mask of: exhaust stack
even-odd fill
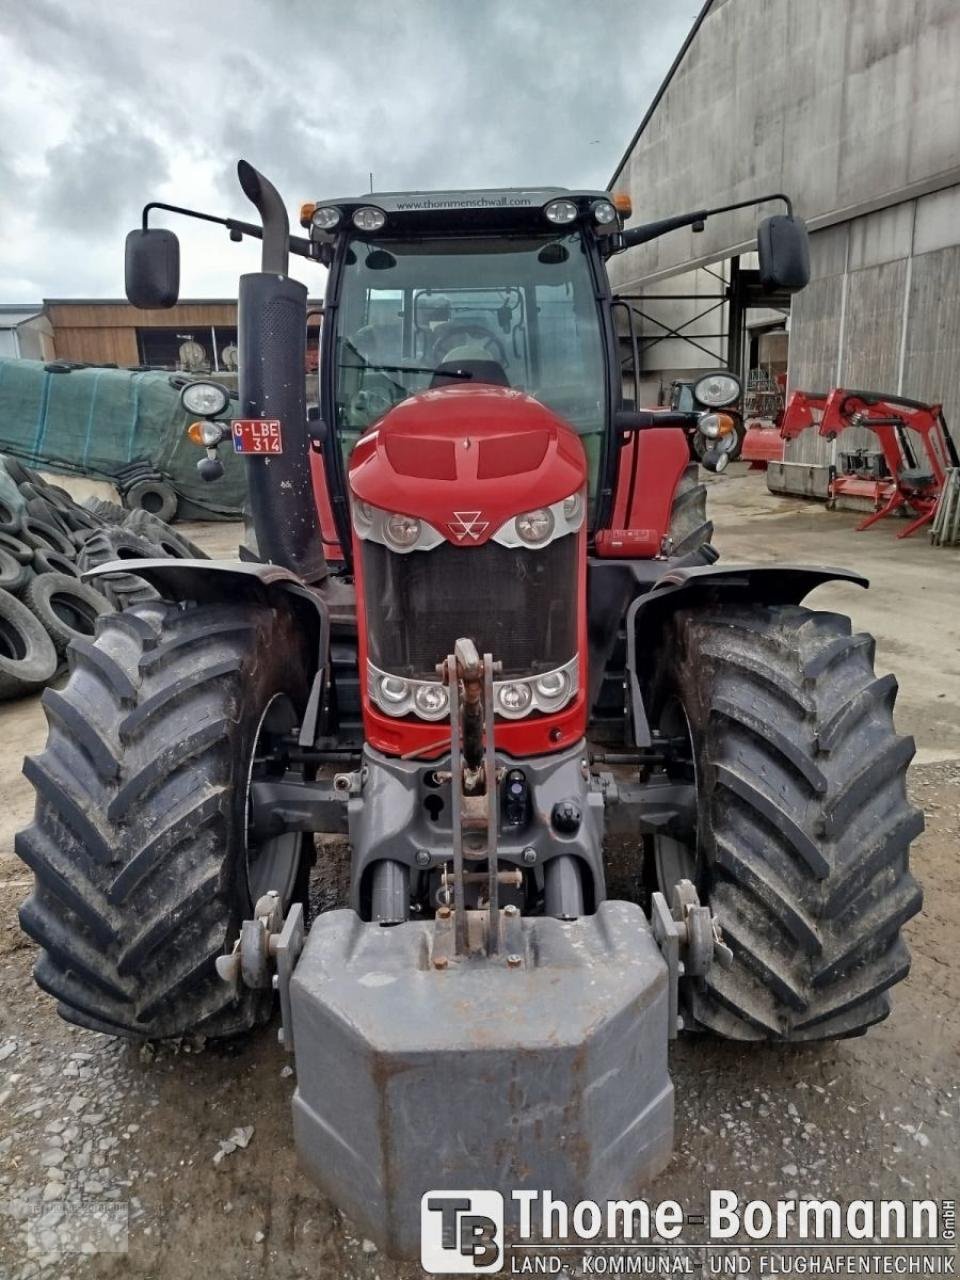
[[[285,207],[275,187],[246,161],[238,162],[238,175],[243,191],[259,211],[263,227],[261,271],[240,277],[238,333],[240,414],[246,418],[277,418],[282,423],[283,453],[269,457],[247,456],[250,513],[261,559],[290,568],[310,584],[320,582],[329,574],[322,548],[308,456],[304,371],[305,367],[307,287],[288,277],[289,223]]]

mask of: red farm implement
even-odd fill
[[[828,499],[835,503],[840,496],[870,499],[875,510],[857,526],[857,531],[865,530],[883,518],[898,512],[913,518],[896,536],[904,539],[933,520],[948,468],[958,466],[957,449],[947,430],[940,405],[918,402],[898,396],[836,387],[827,394],[796,390],[790,394],[780,431],[786,442],[815,427],[820,436],[834,442],[847,427],[865,428],[876,434],[881,453],[848,454],[845,467],[839,469],[832,463]]]

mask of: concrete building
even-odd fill
[[[787,192],[811,231],[812,278],[807,290],[763,313],[750,308],[771,301],[737,288],[738,277],[749,276],[757,217],[783,209],[776,203],[710,218],[700,233],[682,229],[614,259],[611,273],[617,289],[645,314],[640,332],[648,344],[641,373],[648,393],[679,372],[733,359],[743,373],[751,357],[750,327],[789,332],[788,386],[820,390],[839,385],[888,391],[942,403],[955,440],[960,440],[960,80],[960,3],[948,0],[708,0],[609,184],[631,194],[637,223],[696,208],[722,206],[769,192]],[[828,446],[809,434],[789,446],[787,459],[823,462]],[[719,294],[716,315],[692,320],[704,307],[676,295]],[[701,343],[710,354],[680,341],[708,325],[721,336]]]

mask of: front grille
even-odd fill
[[[380,543],[365,539],[362,547],[369,658],[377,668],[409,678],[436,680],[436,665],[451,653],[458,637],[473,639],[480,653],[489,652],[504,665],[502,677],[536,674],[560,667],[576,655],[577,534],[557,538],[543,549],[509,548],[492,541],[476,548],[458,547],[446,542],[430,550],[396,554]]]

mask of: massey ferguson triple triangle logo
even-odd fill
[[[450,523],[448,527],[453,535],[461,542],[466,539],[478,540],[488,527],[489,522],[480,520],[482,512],[478,511],[471,512],[453,512],[455,523]]]

